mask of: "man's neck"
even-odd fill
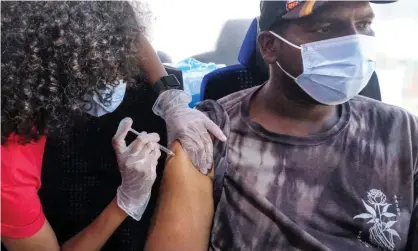
[[[329,106],[314,104],[308,102],[298,101],[287,97],[281,88],[277,88],[278,84],[273,82],[272,78],[265,84],[252,101],[250,107],[250,118],[259,123],[268,130],[273,132],[296,136],[306,136],[326,131],[335,125],[338,121],[339,117],[337,106]]]

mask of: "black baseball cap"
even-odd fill
[[[304,17],[313,14],[319,8],[325,4],[330,1],[321,0],[317,0],[301,1],[297,0],[265,1],[264,0],[260,2],[260,11],[259,26],[261,31],[269,30],[270,29],[284,19],[295,19]],[[398,1],[396,0],[377,0],[373,1],[368,1],[375,3],[390,3]]]

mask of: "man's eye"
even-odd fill
[[[331,31],[332,30],[330,26],[326,26],[328,27],[322,27],[315,30],[315,32],[320,33],[327,33]]]
[[[362,30],[366,30],[370,28],[371,24],[371,22],[369,21],[364,21],[359,23],[358,22],[357,27]]]

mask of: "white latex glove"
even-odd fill
[[[115,151],[122,179],[122,183],[117,190],[117,202],[118,206],[134,219],[138,221],[140,220],[149,202],[152,187],[156,178],[156,168],[158,159],[161,154],[157,143],[160,139],[159,135],[155,133],[148,134],[144,132],[133,142],[128,146],[126,146],[125,138],[131,127],[133,122],[131,118],[125,118],[120,123],[117,131],[112,141],[113,147]]]
[[[191,96],[185,92],[180,90],[167,90],[160,94],[154,105],[153,110],[155,114],[161,117],[165,120],[167,125],[168,141],[170,146],[175,140],[179,140],[183,148],[188,155],[194,165],[199,168],[200,172],[206,175],[212,166],[213,160],[213,144],[209,132],[222,141],[226,141],[226,138],[221,129],[203,113],[195,109],[191,109],[188,105],[191,101]]]

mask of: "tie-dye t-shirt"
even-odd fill
[[[265,129],[259,124],[249,119],[249,106],[251,98],[260,86],[233,94],[218,101],[205,101],[197,108],[207,113],[228,135],[227,144],[215,143],[215,175],[214,190],[216,207],[209,250],[340,250],[344,251],[373,250],[418,250],[417,198],[418,194],[418,119],[403,109],[359,96],[342,105],[341,117],[335,126],[327,132],[307,137],[297,137],[273,133]],[[222,147],[227,151],[224,161],[219,162]]]

